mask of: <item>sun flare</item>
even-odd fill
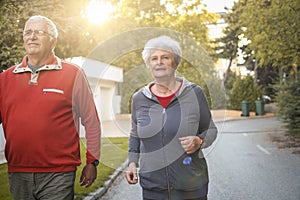
[[[96,0],[91,0],[86,7],[85,11],[85,15],[91,23],[96,24],[101,24],[109,19],[114,10],[114,7],[108,2]]]

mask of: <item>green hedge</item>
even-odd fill
[[[230,109],[237,110],[241,110],[241,103],[242,101],[246,101],[250,102],[250,111],[255,111],[255,102],[257,99],[262,97],[262,87],[254,83],[254,80],[252,76],[248,75],[246,77],[242,78],[241,76],[237,76],[232,89],[228,94],[229,98],[228,108]]]

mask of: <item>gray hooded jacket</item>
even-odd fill
[[[175,191],[177,196],[181,195],[183,199],[187,193],[192,193],[193,198],[207,195],[208,185],[208,176],[207,165],[201,149],[190,155],[186,154],[181,146],[179,139],[181,137],[198,135],[205,140],[201,148],[205,148],[211,145],[216,138],[217,134],[217,129],[211,118],[210,110],[205,96],[201,87],[182,78],[176,78],[182,81],[182,85],[167,107],[163,108],[157,99],[150,90],[151,83],[146,86],[133,95],[132,102],[132,126],[129,144],[129,162],[135,162],[140,168],[139,173],[140,179],[140,183],[143,189],[144,198],[147,198],[147,191],[152,193],[156,191],[161,194],[161,191],[166,191],[167,199],[171,199],[170,195]],[[187,164],[184,160],[186,157],[192,161]]]

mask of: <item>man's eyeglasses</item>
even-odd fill
[[[23,36],[31,36],[33,32],[36,36],[43,36],[47,35],[51,36],[52,35],[47,32],[42,30],[34,30],[28,29],[30,30],[26,30],[23,32]]]

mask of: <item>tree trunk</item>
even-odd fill
[[[230,69],[232,64],[233,58],[230,58],[229,61],[229,63],[227,67],[226,71],[224,75],[223,82],[223,84],[226,83],[226,82],[228,78],[228,74],[230,73]]]
[[[258,83],[258,69],[257,71],[258,67],[258,61],[257,60],[259,59],[255,58],[254,69],[254,83]]]

